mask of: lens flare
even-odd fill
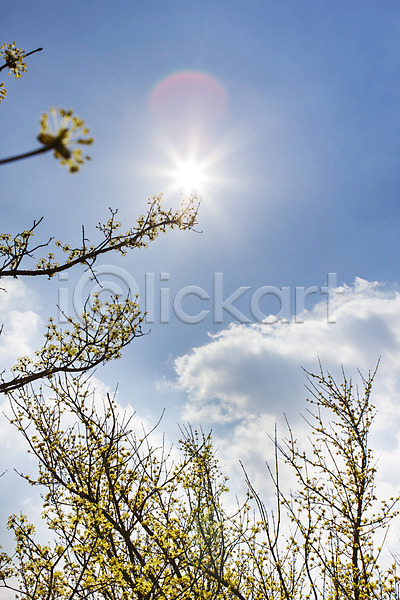
[[[223,85],[214,77],[208,73],[195,71],[183,71],[168,76],[163,79],[153,88],[149,100],[151,112],[159,124],[168,129],[175,130],[180,127],[186,128],[189,123],[195,122],[207,126],[213,126],[226,114],[227,93]]]

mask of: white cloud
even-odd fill
[[[0,358],[1,370],[12,365],[19,356],[31,354],[34,340],[38,336],[41,320],[38,314],[31,309],[32,303],[32,291],[22,282],[18,280],[14,281],[1,281],[0,298],[0,327],[4,326],[0,338]]]
[[[0,288],[0,324],[3,328],[0,338],[0,372],[5,371],[11,367],[19,356],[32,354],[35,348],[40,342],[40,331],[41,319],[39,315],[31,309],[33,298],[32,291],[23,282],[16,280],[2,280]],[[5,396],[0,396],[0,472],[8,468],[10,462],[16,467],[17,457],[26,451],[26,445],[23,441],[22,436],[9,423],[5,415],[10,415],[8,400]],[[9,379],[10,373],[5,373],[5,378]]]
[[[329,319],[335,322],[328,322],[326,302],[322,302],[302,315],[304,322],[245,325],[234,324],[210,338],[209,342],[176,359],[176,387],[187,393],[187,401],[182,410],[182,418],[193,423],[200,422],[204,428],[213,427],[221,458],[233,474],[240,458],[258,479],[267,478],[264,461],[272,457],[272,448],[268,441],[268,435],[274,435],[274,422],[278,423],[280,434],[285,433],[284,412],[301,440],[306,440],[307,427],[298,416],[306,411],[306,376],[301,367],[313,372],[318,371],[318,357],[324,369],[340,381],[342,364],[347,375],[361,383],[357,369],[364,375],[374,369],[380,356],[382,357],[373,388],[372,400],[378,410],[371,438],[380,458],[381,476],[389,487],[398,486],[398,482],[393,482],[393,470],[400,459],[400,369],[400,294],[375,282],[370,282],[357,278],[354,285],[337,288]]]
[[[8,399],[4,396],[0,396],[0,473],[5,472],[0,481],[1,490],[8,492],[1,495],[0,506],[0,536],[5,549],[11,544],[11,534],[6,530],[5,526],[8,515],[19,510],[26,510],[27,506],[39,505],[39,491],[35,496],[31,487],[19,476],[17,472],[30,472],[34,466],[33,458],[27,453],[27,445],[20,433],[9,422],[7,418],[10,414]],[[1,280],[0,291],[0,324],[3,328],[0,338],[0,372],[7,371],[16,361],[19,356],[30,355],[40,344],[40,327],[42,323],[41,316],[31,308],[36,304],[35,296],[26,284],[17,280]],[[0,598],[5,597],[3,589]],[[6,380],[10,374],[5,373]]]

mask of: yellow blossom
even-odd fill
[[[5,61],[6,65],[9,70],[9,75],[14,75],[15,78],[19,78],[22,77],[22,74],[27,71],[27,66],[23,59],[25,56],[25,52],[21,49],[16,48],[15,41],[11,44],[5,43],[0,47],[0,55]]]
[[[40,121],[41,131],[37,139],[48,149],[53,149],[55,158],[60,159],[61,164],[68,166],[70,173],[77,172],[82,164],[84,163],[84,159],[89,160],[90,156],[82,156],[82,150],[76,145],[89,145],[93,143],[93,138],[88,136],[89,130],[85,125],[84,121],[73,114],[72,110],[50,108],[51,121],[50,125],[50,114],[44,113]]]

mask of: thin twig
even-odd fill
[[[43,146],[33,151],[32,151],[18,155],[17,155],[3,159],[0,159],[0,165],[24,159],[36,155],[46,152],[52,149],[52,148],[47,146]]]

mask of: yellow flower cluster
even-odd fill
[[[88,137],[89,131],[82,119],[74,115],[72,110],[50,108],[50,116],[47,112],[43,114],[40,122],[41,130],[37,139],[45,148],[53,150],[55,158],[59,159],[62,165],[66,165],[71,173],[77,172],[85,159],[90,160],[90,156],[83,156],[81,148],[77,147],[79,145],[89,145],[93,143],[93,137]]]
[[[4,43],[0,48],[0,56],[5,60],[4,65],[0,69],[8,68],[9,75],[14,75],[15,78],[21,78],[23,73],[27,71],[27,65],[22,60],[25,56],[24,50],[16,48],[14,41],[12,44]],[[0,81],[0,103],[6,96],[6,89],[4,83]]]
[[[16,48],[15,41],[11,44],[5,43],[0,47],[0,55],[5,61],[6,66],[9,70],[9,75],[14,75],[15,78],[19,78],[22,77],[22,74],[27,71],[27,66],[25,62],[23,62],[23,58],[25,58],[25,53],[22,49]]]

